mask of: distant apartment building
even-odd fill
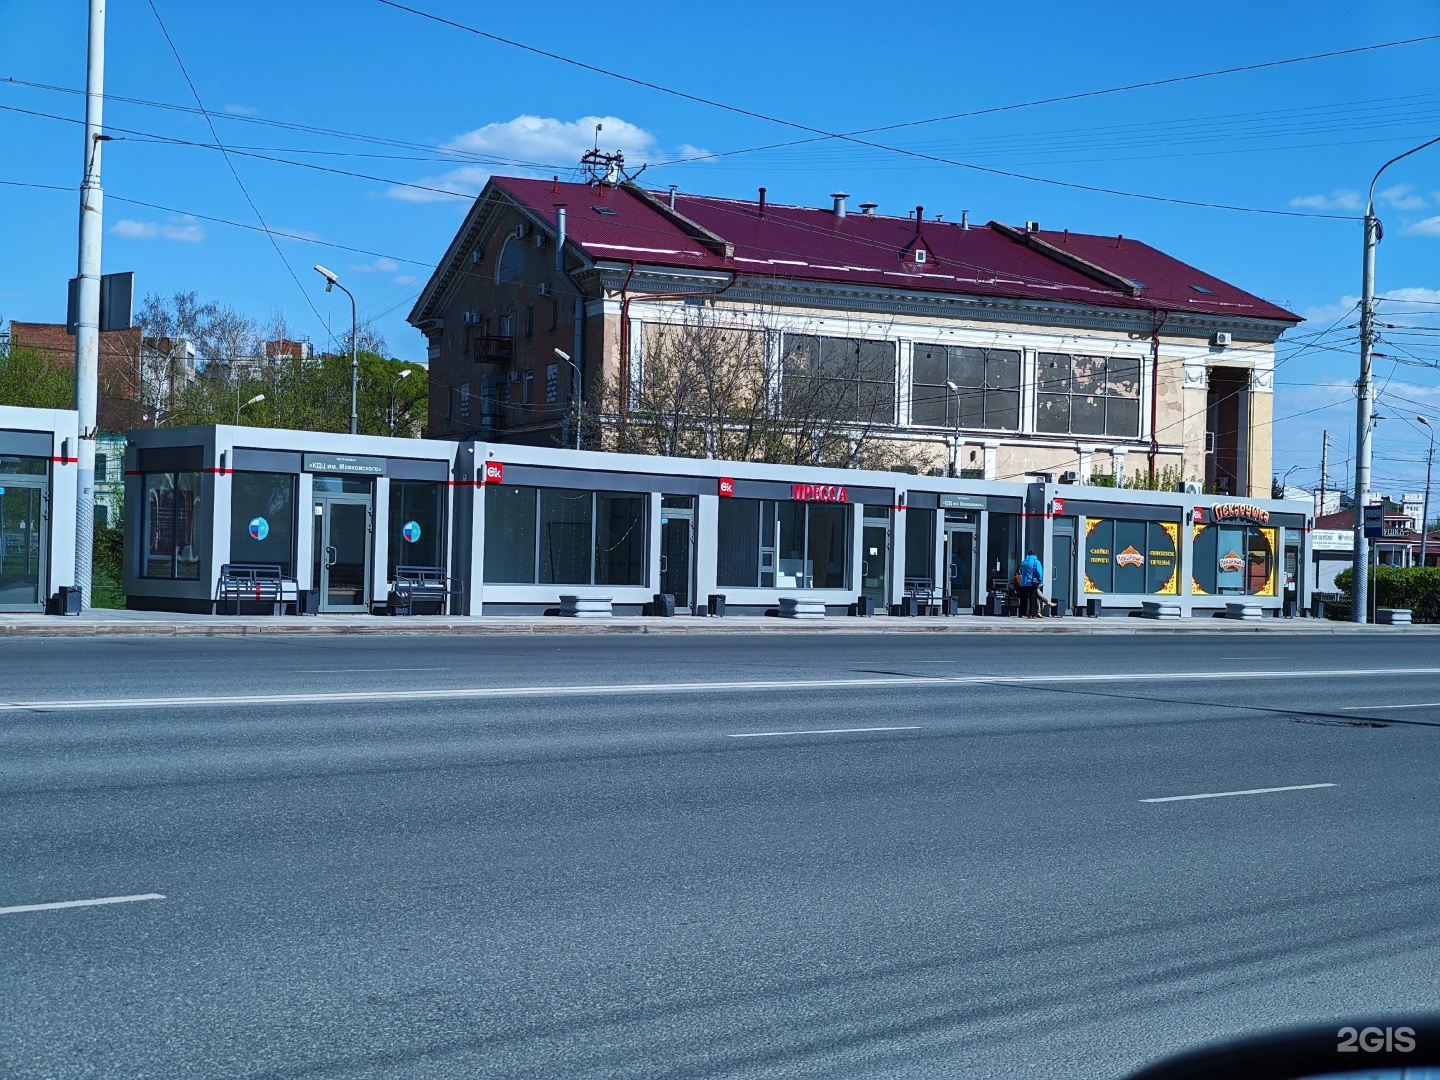
[[[610,185],[494,177],[479,195],[408,318],[427,337],[430,371],[429,436],[571,446],[582,400],[588,448],[609,447],[606,435],[654,404],[646,394],[686,334],[706,351],[743,353],[785,423],[798,400],[823,401],[827,419],[905,449],[928,471],[995,480],[1043,477],[1079,482],[1167,470],[1216,492],[1253,497],[1270,496],[1275,343],[1299,316],[1125,235],[1100,236],[996,222],[940,221],[918,207],[906,216],[881,215],[871,203],[851,211],[843,194],[819,208],[722,198]],[[696,418],[689,406],[676,410],[680,424]],[[706,447],[688,443],[683,453],[704,457]]]

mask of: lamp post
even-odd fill
[[[330,292],[333,287],[338,287],[349,297],[352,309],[352,320],[351,349],[352,357],[351,390],[350,434],[357,434],[358,424],[357,402],[358,398],[358,326],[355,297],[344,285],[340,283],[336,274],[317,263],[313,268],[327,279],[326,292]]]
[[[958,386],[952,380],[946,380],[947,391],[955,396],[955,429],[953,450],[950,465],[950,475],[955,478],[960,476],[959,457],[961,444],[960,425],[961,414],[959,397],[960,393]]]
[[[1368,502],[1372,454],[1371,438],[1372,382],[1371,366],[1374,341],[1374,294],[1375,250],[1381,238],[1382,230],[1374,208],[1374,191],[1381,174],[1391,165],[1425,148],[1440,142],[1440,137],[1436,137],[1387,161],[1376,173],[1369,188],[1364,224],[1364,241],[1362,265],[1362,296],[1360,308],[1360,374],[1357,386],[1357,430],[1352,563],[1352,622],[1366,623],[1367,589],[1366,569],[1368,542],[1364,535],[1364,511]]]
[[[581,429],[582,409],[581,396],[583,389],[581,372],[578,365],[574,362],[569,354],[558,348],[554,348],[553,352],[555,356],[569,364],[575,374],[574,389],[572,396],[575,412],[575,450],[581,449]]]
[[[414,369],[408,368],[398,374],[392,382],[389,398],[389,418],[388,427],[390,436],[394,437],[396,422],[395,392],[400,382],[412,375]]]
[[[239,402],[237,394],[236,419],[236,425],[239,426],[241,410],[245,407],[263,402],[266,396],[262,393],[254,396],[242,404]]]
[[[1304,466],[1296,465],[1287,470],[1282,479],[1281,486],[1281,498],[1285,498],[1285,491],[1288,485],[1288,478],[1291,474]]]
[[[1429,516],[1428,512],[1434,449],[1434,429],[1429,420],[1424,416],[1417,416],[1418,422],[1426,427],[1429,437],[1429,449],[1427,457],[1427,467],[1425,493],[1423,503],[1421,527],[1422,543],[1420,564],[1422,568],[1427,565],[1428,547],[1428,526]]]

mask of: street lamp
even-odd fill
[[[553,349],[554,355],[569,364],[575,373],[574,390],[572,395],[575,411],[575,450],[581,449],[581,421],[582,417],[581,406],[582,378],[579,366],[574,362],[569,354],[557,347]]]
[[[390,389],[389,412],[389,435],[393,437],[395,433],[396,420],[395,409],[395,392],[400,382],[412,375],[414,369],[406,368],[397,375],[393,381]]]
[[[1287,470],[1282,478],[1281,489],[1281,498],[1285,498],[1285,491],[1288,485],[1288,478],[1291,474],[1304,466],[1300,465],[1296,465]]]
[[[254,396],[242,404],[238,400],[237,395],[236,420],[237,427],[240,422],[240,414],[242,409],[251,405],[257,404],[265,400],[265,395],[262,393]]]
[[[959,459],[961,443],[960,426],[961,414],[959,397],[960,393],[959,387],[952,380],[946,380],[945,384],[947,391],[955,396],[955,430],[953,451],[950,466],[950,475],[957,478],[960,474],[959,465]]]
[[[1374,296],[1375,250],[1381,238],[1380,222],[1374,211],[1374,192],[1381,174],[1391,165],[1421,150],[1440,142],[1439,135],[1387,161],[1376,173],[1369,188],[1364,224],[1364,242],[1362,266],[1362,296],[1360,308],[1360,375],[1357,385],[1357,431],[1352,566],[1352,621],[1363,624],[1366,620],[1367,584],[1366,570],[1368,543],[1364,535],[1364,511],[1368,501],[1372,454],[1370,417],[1373,393],[1371,368],[1374,339]]]
[[[325,292],[330,292],[333,287],[339,287],[350,299],[352,310],[352,328],[351,343],[352,361],[350,431],[352,435],[357,434],[358,422],[357,404],[358,398],[358,327],[355,297],[344,285],[340,283],[336,274],[317,263],[313,268],[327,280]]]
[[[1421,532],[1422,536],[1421,567],[1427,566],[1428,546],[1428,526],[1429,516],[1428,511],[1434,450],[1434,429],[1429,420],[1424,416],[1417,416],[1418,422],[1426,427],[1429,437],[1429,449],[1427,460],[1426,485],[1422,511]]]

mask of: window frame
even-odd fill
[[[202,513],[204,503],[203,474],[197,470],[164,470],[141,474],[142,513],[141,518],[141,540],[137,577],[155,580],[194,581],[200,579],[201,552],[203,548]],[[171,497],[168,509],[168,522],[160,523],[168,526],[170,541],[168,556],[152,551],[157,509],[151,498],[151,479],[161,477],[169,479]],[[178,492],[188,489],[193,495],[188,511],[189,516],[188,547],[196,552],[193,574],[181,575],[180,545],[181,531],[178,524],[177,510],[179,506]],[[170,573],[152,573],[152,565],[162,558],[169,558]],[[182,490],[181,477],[192,477],[193,486]]]
[[[1145,429],[1143,402],[1146,394],[1144,358],[1137,354],[1100,355],[1095,353],[1036,351],[1034,433],[1101,439],[1140,439]],[[1075,364],[1077,360],[1099,362],[1102,387],[1100,394],[1076,388]],[[1099,402],[1101,419],[1098,431],[1076,430],[1076,401]],[[1134,428],[1123,431],[1112,430],[1112,401],[1134,402]],[[1066,389],[1054,389],[1056,382],[1046,380],[1044,373],[1047,360],[1062,357],[1067,361]],[[1112,369],[1117,364],[1133,365],[1135,390],[1133,395],[1113,391],[1120,376]],[[1063,428],[1050,423],[1045,404],[1064,400],[1065,406],[1065,424]]]
[[[850,589],[853,580],[852,553],[856,525],[853,504],[818,503],[779,499],[725,498],[720,503],[721,516],[743,510],[754,520],[745,522],[746,530],[755,541],[754,560],[744,548],[727,550],[723,542],[726,525],[722,520],[717,535],[716,558],[716,587],[774,589],[782,591],[803,590],[844,591]],[[839,538],[842,570],[840,585],[815,585],[813,543],[818,533],[812,530],[812,509],[843,516],[844,528]],[[798,559],[785,556],[786,548],[783,544],[788,519],[798,516],[798,535],[788,550],[798,554]],[[740,581],[726,573],[736,565],[755,568],[755,576],[748,581]],[[800,562],[800,571],[795,584],[782,584],[783,578],[796,576],[783,573],[783,562]],[[733,565],[729,569],[724,566],[727,557]]]
[[[833,423],[863,426],[896,426],[900,396],[898,342],[884,338],[828,335],[785,331],[781,336],[780,402],[782,414],[790,414],[791,386],[800,384],[833,386],[838,394],[838,400],[823,403],[805,414],[807,418]],[[866,347],[872,350],[888,351],[888,380],[864,376]],[[885,401],[867,400],[865,388],[877,389],[887,387]],[[816,342],[815,354],[809,356],[795,345],[807,340]],[[836,364],[836,353],[841,351],[838,374],[828,369]],[[855,353],[853,361],[848,354],[853,345]],[[843,407],[853,405],[853,415]],[[832,410],[825,405],[842,406]]]
[[[1023,348],[916,342],[911,351],[910,404],[910,425],[950,430],[959,429],[1008,432],[1020,432],[1024,419],[1025,352]],[[951,393],[944,380],[938,384],[919,379],[921,350],[944,352],[945,379],[955,383],[959,393]],[[943,400],[943,422],[916,418],[916,404],[922,389],[937,391]],[[992,361],[1001,356],[1013,360],[1015,375],[1014,385],[990,385]],[[993,400],[1002,395],[1014,402],[1014,425],[988,423]],[[958,398],[968,393],[979,395],[980,424],[968,423]],[[981,353],[981,374],[978,384],[971,380],[963,380],[963,365],[968,351]]]

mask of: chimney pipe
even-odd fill
[[[557,238],[555,246],[555,268],[557,272],[564,274],[564,249],[566,241],[567,223],[567,210],[564,204],[556,204],[556,213]]]
[[[968,231],[969,229],[968,210],[962,210],[962,216],[960,224],[962,229]]]
[[[923,219],[923,206],[917,206],[915,211],[916,233],[919,234],[921,230],[920,226]]]
[[[878,207],[878,204],[873,202],[868,202],[860,204],[861,213],[866,215],[873,214],[874,210]]]
[[[558,174],[553,176],[552,177],[552,193],[558,193]]]
[[[832,193],[833,205],[833,213],[837,219],[842,220],[846,217],[846,201],[848,198],[848,193],[838,192]]]
[[[675,210],[676,204],[676,197],[677,185],[671,184],[669,187],[669,209]]]
[[[762,218],[765,216],[766,198],[766,187],[759,187],[758,210],[758,216]]]

